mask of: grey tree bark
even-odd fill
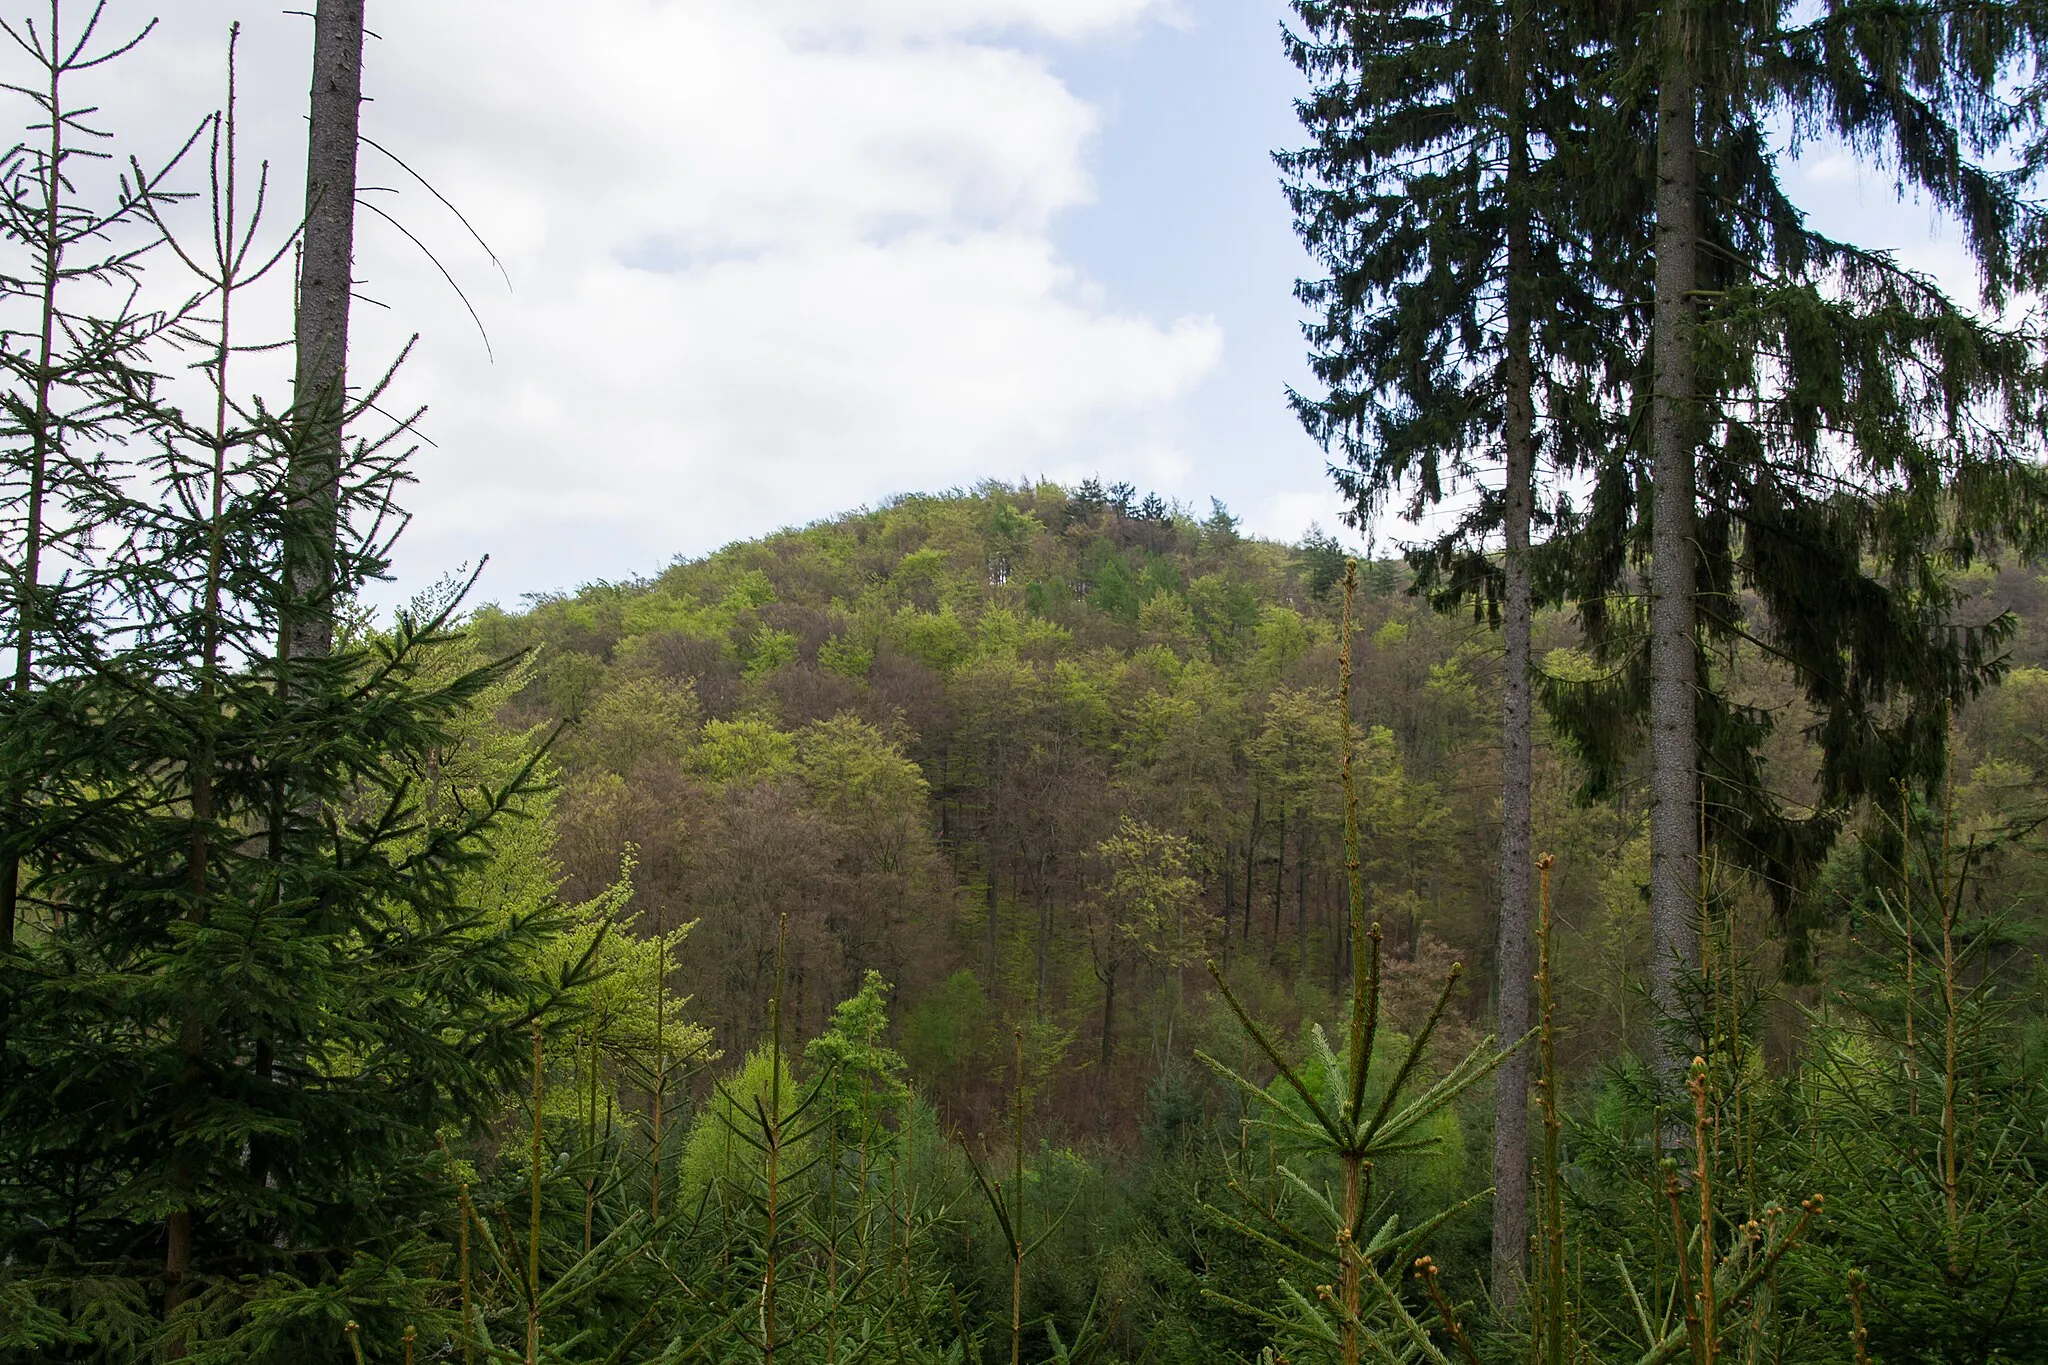
[[[1697,405],[1695,351],[1699,196],[1696,115],[1698,84],[1697,31],[1684,0],[1670,0],[1664,13],[1658,115],[1652,433],[1653,506],[1650,626],[1652,999],[1665,1021],[1680,1014],[1680,981],[1698,963],[1699,805],[1696,728],[1697,682],[1695,559]],[[1684,1049],[1660,1029],[1654,1053],[1661,1075],[1674,1088],[1685,1069]]]
[[[1524,201],[1529,162],[1526,132],[1518,123],[1511,131],[1506,192],[1508,196],[1504,445],[1505,450],[1504,661],[1500,875],[1501,893],[1497,932],[1498,1037],[1503,1044],[1522,1038],[1531,1027],[1532,931],[1532,735],[1530,534],[1534,495],[1535,432],[1529,279],[1532,268],[1529,224]],[[1502,1308],[1518,1302],[1525,1278],[1529,1181],[1528,1122],[1529,1056],[1520,1048],[1501,1067],[1496,1080],[1493,1169],[1492,1292]],[[1519,87],[1524,79],[1517,41],[1509,85]]]
[[[334,481],[340,461],[347,402],[346,373],[351,297],[364,34],[365,0],[317,0],[310,103],[305,212],[299,277],[291,487],[296,524],[286,551],[285,573],[294,607],[281,642],[287,658],[321,657],[331,652],[333,636]]]

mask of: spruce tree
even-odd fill
[[[232,76],[227,107],[211,124],[213,202],[204,230],[184,235],[160,202],[148,207],[167,250],[197,278],[197,299],[141,352],[124,352],[105,421],[130,433],[138,454],[108,480],[93,539],[76,541],[77,578],[95,585],[64,629],[45,628],[32,705],[11,696],[0,770],[7,791],[32,794],[8,825],[26,860],[18,941],[0,969],[0,1261],[9,1279],[4,1339],[29,1360],[122,1356],[298,1360],[338,1354],[337,1313],[385,1325],[425,1289],[419,1251],[452,1206],[435,1136],[485,1124],[523,1073],[532,1030],[555,1025],[599,945],[563,960],[556,942],[573,920],[550,899],[510,914],[476,900],[495,832],[530,799],[538,755],[492,784],[454,792],[427,776],[510,661],[448,668],[459,593],[378,632],[355,620],[325,656],[283,662],[275,647],[303,595],[280,566],[298,518],[301,429],[282,406],[243,396],[234,359],[248,346],[237,320],[243,289],[290,260],[292,235],[264,236],[262,178],[238,170]],[[395,499],[408,475],[398,428],[349,442],[333,467],[334,589],[351,598],[387,570]],[[181,360],[199,377],[197,403],[165,401],[160,375]],[[382,397],[378,383],[342,412],[356,422]]]
[[[2003,910],[1987,910],[1984,872],[2003,839],[1965,835],[1951,799],[1937,805],[1907,797],[1879,836],[1849,847],[1840,865],[1857,887],[1843,987],[1814,1023],[1808,1058],[1793,1087],[1780,1159],[1804,1181],[1827,1183],[1838,1214],[1830,1235],[1797,1260],[1791,1297],[1798,1308],[1827,1324],[1833,1341],[1860,1330],[1870,1358],[1895,1361],[2035,1360],[2048,1351],[2048,1207],[2040,1177],[2048,1152],[2048,1094],[2039,1083],[2038,1019],[2030,1032],[2015,994],[2022,981],[1997,959],[2010,955],[2017,925]]]
[[[89,550],[121,505],[119,448],[136,432],[135,418],[149,400],[142,355],[176,323],[175,316],[136,307],[130,289],[155,238],[149,219],[182,152],[165,166],[124,176],[105,149],[108,135],[74,87],[86,74],[125,55],[149,30],[110,39],[101,29],[103,5],[83,13],[53,0],[41,16],[0,26],[27,60],[35,82],[13,88],[35,108],[26,136],[0,163],[0,239],[27,268],[0,286],[6,312],[0,325],[0,548],[0,656],[6,657],[7,729],[25,739],[39,674],[63,672],[77,650],[91,651],[92,619],[109,582]],[[29,818],[22,806],[37,799],[33,782],[0,791],[0,954],[13,943]]]
[[[1632,746],[1630,721],[1649,721],[1654,995],[1667,1019],[1684,1014],[1679,982],[1697,961],[1701,835],[1770,890],[1791,932],[1787,959],[1796,975],[1804,961],[1803,894],[1850,806],[1901,781],[1928,783],[1943,766],[1943,717],[1998,676],[2010,619],[1964,627],[1948,568],[2039,535],[2044,494],[2036,440],[2042,359],[2029,336],[1971,312],[1888,256],[1815,233],[1780,185],[1773,136],[1781,121],[1801,137],[1825,130],[1869,154],[1962,221],[1993,302],[2034,279],[2020,243],[2039,233],[2022,181],[1985,171],[2012,125],[1986,113],[2004,73],[2038,46],[2013,8],[1967,18],[1936,8],[1850,4],[1797,24],[1789,8],[1679,4],[1622,13],[1601,45],[1602,116],[1591,125],[1607,175],[1583,190],[1625,332],[1637,339],[1639,360],[1613,380],[1632,406],[1631,441],[1602,464],[1568,549],[1590,647],[1611,669],[1603,682],[1547,684],[1545,701],[1590,766],[1595,791],[1618,780]],[[1716,657],[1753,648],[1791,672],[1816,720],[1818,801],[1794,813],[1768,789],[1761,752],[1775,718],[1734,698]],[[1660,1039],[1660,1070],[1672,1095],[1698,1040]],[[1648,612],[1627,604],[1647,571]]]
[[[1287,36],[1289,55],[1314,85],[1297,109],[1314,145],[1280,157],[1300,237],[1329,276],[1298,285],[1297,296],[1318,315],[1306,329],[1322,396],[1291,395],[1303,424],[1343,461],[1332,470],[1361,529],[1398,493],[1412,521],[1449,496],[1476,492],[1475,505],[1411,558],[1441,606],[1471,599],[1500,625],[1504,641],[1499,912],[1495,969],[1501,1037],[1518,1040],[1531,1026],[1532,535],[1541,462],[1570,469],[1600,442],[1600,411],[1588,388],[1602,340],[1604,305],[1572,201],[1580,62],[1568,22],[1518,0],[1452,0],[1420,6],[1365,0],[1296,0],[1304,31]],[[1495,1117],[1494,1294],[1505,1303],[1516,1299],[1527,1240],[1527,1057],[1516,1052],[1501,1067]]]
[[[1696,500],[1695,362],[1700,244],[1700,178],[1697,119],[1703,16],[1689,0],[1668,0],[1658,15],[1656,131],[1650,397],[1650,508],[1649,642],[1651,998],[1662,1017],[1674,1020],[1681,1012],[1679,981],[1699,963],[1699,795],[1694,746],[1697,727]],[[1688,1047],[1660,1042],[1659,1071],[1674,1085]]]

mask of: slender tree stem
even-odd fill
[[[1957,1097],[1959,1081],[1957,988],[1959,969],[1955,940],[1956,908],[1963,888],[1950,875],[1950,852],[1953,836],[1953,772],[1951,766],[1943,816],[1940,904],[1942,937],[1942,988],[1944,1035],[1943,1098],[1941,1120],[1942,1174],[1947,1238],[1948,1270],[1951,1280],[1959,1281],[1962,1277],[1957,1126]]]
[[[541,1237],[544,1079],[543,1035],[537,1027],[531,1034],[532,1066],[532,1112],[530,1162],[530,1207],[526,1285],[527,1309],[527,1326],[525,1344],[525,1365],[538,1365],[541,1330],[540,1301],[540,1241]]]
[[[1901,860],[1902,916],[1904,923],[1905,1065],[1908,1083],[1907,1098],[1909,1120],[1917,1120],[1919,1107],[1918,1084],[1919,1074],[1916,1044],[1917,992],[1915,978],[1916,957],[1911,832],[1912,828],[1910,796],[1905,784],[1901,783]]]
[[[69,68],[61,49],[61,0],[51,0],[49,11],[48,83],[49,153],[41,180],[43,196],[40,253],[40,323],[25,511],[26,520],[18,594],[13,688],[17,703],[25,701],[33,683],[49,462],[53,446],[51,435],[58,286],[62,277],[65,245],[61,214],[67,153],[64,138],[67,116],[63,100],[63,79]],[[19,896],[20,860],[11,853],[0,866],[0,953],[13,948]],[[9,805],[18,805],[20,793],[9,793]]]
[[[1686,1322],[1686,1334],[1696,1362],[1701,1359],[1699,1303],[1694,1293],[1690,1272],[1688,1251],[1689,1237],[1680,1203],[1680,1184],[1674,1163],[1667,1157],[1664,1191],[1669,1208],[1675,1241],[1675,1266],[1676,1286]]]
[[[464,1365],[473,1365],[475,1333],[475,1324],[470,1257],[470,1226],[477,1218],[467,1183],[461,1177],[445,1139],[436,1134],[435,1142],[442,1154],[457,1188],[459,1220],[458,1231],[458,1270],[462,1323],[462,1346]]]
[[[346,368],[350,319],[365,16],[365,0],[318,0],[314,15],[315,38],[311,89],[305,212],[299,281],[291,488],[295,524],[284,567],[292,605],[279,645],[286,659],[324,658],[332,649],[336,489],[347,404]]]
[[[1440,1271],[1430,1256],[1424,1256],[1417,1259],[1416,1269],[1444,1327],[1468,1365],[1482,1365],[1481,1359],[1455,1314],[1439,1283]]]
[[[1561,1196],[1560,1112],[1558,1103],[1553,984],[1551,974],[1553,925],[1550,889],[1554,857],[1546,852],[1537,862],[1541,880],[1539,935],[1540,964],[1537,979],[1540,993],[1541,1065],[1540,1096],[1543,1116],[1544,1226],[1542,1328],[1545,1365],[1564,1365],[1565,1278],[1564,1267],[1564,1235]]]
[[[1363,1160],[1357,1153],[1346,1153],[1343,1158],[1344,1180],[1342,1211],[1343,1223],[1337,1228],[1335,1239],[1342,1277],[1342,1312],[1340,1356],[1343,1365],[1358,1365],[1360,1357],[1359,1320],[1361,1305],[1361,1284],[1360,1261],[1353,1233],[1358,1221],[1361,1193]]]
[[[1652,994],[1661,1021],[1654,1048],[1666,1092],[1680,1092],[1687,1048],[1667,1032],[1682,1011],[1680,983],[1699,961],[1697,698],[1695,519],[1697,401],[1694,351],[1699,220],[1696,127],[1698,31],[1687,0],[1666,0],[1660,38],[1653,339],[1652,461],[1653,503],[1650,625]],[[1672,1135],[1682,1142],[1682,1125]]]
[[[665,905],[657,899],[656,910],[656,941],[660,948],[657,958],[655,989],[657,1027],[656,1031],[654,1073],[651,1100],[650,1219],[658,1223],[660,1215],[667,1063],[665,1051],[666,1031],[665,1016],[667,963],[665,929]]]
[[[1694,1139],[1695,1155],[1695,1180],[1699,1206],[1700,1270],[1701,1365],[1713,1365],[1718,1351],[1714,1274],[1717,1250],[1712,1199],[1712,1177],[1710,1158],[1707,1070],[1704,1058],[1696,1056],[1689,1084],[1695,1107]]]
[[[1355,748],[1352,721],[1353,659],[1353,616],[1356,586],[1356,562],[1348,561],[1346,566],[1340,648],[1340,719],[1342,738],[1341,773],[1345,827],[1345,857],[1352,956],[1352,1005],[1347,1044],[1354,1091],[1361,1085],[1365,1054],[1370,969],[1367,956],[1373,941],[1365,923],[1365,888],[1362,875],[1360,826],[1354,775]]]
[[[1026,1251],[1024,1211],[1024,1083],[1022,1034],[1020,1028],[1013,1030],[1015,1053],[1015,1076],[1013,1097],[1014,1153],[1012,1220],[1012,1278],[1011,1357],[1012,1365],[1021,1365],[1022,1277]]]
[[[781,1107],[782,1041],[782,1010],[786,963],[787,913],[779,918],[778,930],[775,989],[770,1001],[771,1044],[768,1107],[764,1120],[766,1197],[765,1201],[764,1266],[760,1302],[760,1320],[764,1365],[773,1365],[779,1349],[779,1331],[777,1313],[777,1281],[780,1251],[780,1161],[783,1136]]]
[[[242,235],[237,202],[237,57],[239,23],[230,27],[226,102],[216,129],[214,157],[219,195],[214,205],[214,280],[220,304],[211,377],[214,393],[207,495],[207,549],[201,599],[201,652],[196,714],[198,729],[189,771],[190,838],[184,920],[195,925],[206,920],[215,813],[216,705],[220,651],[227,464],[229,443],[229,390],[235,296],[243,283],[240,277]],[[174,1159],[173,1180],[188,1201],[168,1222],[166,1317],[185,1301],[197,1213],[190,1203],[190,1164],[182,1154]],[[195,1002],[186,1006],[182,1029],[186,1066],[182,1082],[195,1088],[202,1078],[205,1027]],[[186,1336],[180,1331],[172,1337],[167,1352],[174,1360],[185,1354]],[[262,1168],[261,1140],[252,1140],[249,1160],[253,1171]],[[173,1275],[168,1269],[173,1260],[185,1268]]]
[[[1534,498],[1535,424],[1530,292],[1533,267],[1528,201],[1530,159],[1526,118],[1531,21],[1526,0],[1510,6],[1508,95],[1507,244],[1505,355],[1505,550],[1502,567],[1504,581],[1500,884],[1496,955],[1498,1037],[1511,1044],[1529,1031],[1532,731],[1530,535]],[[1530,1058],[1519,1048],[1504,1061],[1496,1077],[1493,1168],[1492,1291],[1502,1308],[1513,1306],[1521,1292],[1528,1238],[1528,1099]]]
[[[1864,1278],[1861,1271],[1851,1269],[1847,1278],[1849,1303],[1851,1312],[1852,1328],[1850,1333],[1855,1365],[1869,1365],[1867,1346],[1868,1335],[1864,1320],[1863,1300]]]

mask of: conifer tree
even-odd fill
[[[433,1153],[437,1131],[484,1123],[521,1073],[531,1029],[552,1024],[598,948],[562,961],[549,951],[571,922],[552,899],[509,915],[472,901],[494,829],[526,803],[538,757],[493,784],[451,794],[421,780],[508,663],[445,668],[459,593],[378,633],[354,624],[327,656],[297,661],[287,686],[275,650],[296,593],[279,568],[296,516],[296,434],[283,406],[239,396],[241,292],[289,259],[291,235],[262,247],[263,176],[238,172],[232,74],[227,107],[210,123],[215,194],[204,232],[173,233],[160,201],[146,207],[167,249],[198,278],[198,300],[105,386],[108,428],[134,431],[147,455],[110,482],[88,567],[96,577],[75,629],[49,630],[31,716],[10,716],[0,775],[8,792],[27,792],[22,932],[0,971],[0,1255],[42,1360],[156,1352],[171,1358],[300,1359],[334,1350],[329,1309],[344,1302],[367,1319],[419,1291],[418,1226],[450,1198]],[[408,452],[392,435],[352,443],[334,467],[334,587],[349,595],[384,573]],[[185,409],[159,399],[153,373],[178,355],[194,359],[204,401]],[[342,414],[355,419],[382,395],[380,382]]]
[[[1952,799],[1937,804],[1902,798],[1894,825],[1860,848],[1858,927],[1835,1008],[1815,1018],[1808,1060],[1793,1090],[1796,1128],[1783,1141],[1788,1165],[1839,1189],[1840,1226],[1796,1267],[1805,1273],[1795,1290],[1800,1306],[1828,1321],[1835,1341],[1852,1331],[1847,1291],[1856,1291],[1863,1321],[1853,1324],[1873,1360],[2028,1359],[2048,1351],[2048,1209],[2039,1174],[2048,1149],[2048,1095],[2038,1082],[2039,1044],[2030,1045],[2009,976],[1993,961],[2009,945],[2012,923],[2004,912],[1986,912],[1980,878],[1999,841],[1968,837],[1958,828]]]
[[[1643,347],[1632,372],[1615,375],[1635,411],[1627,430],[1648,439],[1605,462],[1571,548],[1583,622],[1612,675],[1601,685],[1552,684],[1545,698],[1602,786],[1618,776],[1632,716],[1649,720],[1653,993],[1667,1018],[1682,1014],[1680,979],[1697,962],[1701,833],[1768,887],[1793,932],[1787,955],[1796,973],[1803,961],[1805,923],[1794,912],[1848,805],[1904,780],[1927,783],[1943,764],[1943,715],[1996,677],[2010,620],[1962,628],[1946,568],[2039,535],[2044,495],[2036,440],[2042,357],[2030,337],[1975,315],[1890,258],[1813,232],[1780,186],[1772,140],[1776,119],[1804,134],[1824,130],[1869,153],[1962,222],[1992,302],[2030,283],[2032,266],[2013,245],[2039,233],[2022,179],[1983,170],[2012,125],[1989,114],[2000,79],[2038,45],[2016,8],[1967,19],[1938,8],[1847,4],[1803,22],[1788,8],[1677,4],[1630,12],[1602,43],[1601,82],[1612,104],[1593,125],[1607,176],[1583,193],[1626,329]],[[1790,814],[1768,790],[1759,752],[1773,717],[1733,701],[1709,651],[1756,646],[1792,672],[1817,718],[1819,800],[1809,815]],[[1673,1096],[1693,1041],[1660,1041],[1661,1074]],[[1613,609],[1646,564],[1649,610]],[[1639,272],[1646,244],[1656,272]]]
[[[1307,330],[1322,397],[1291,396],[1303,424],[1344,461],[1332,471],[1364,529],[1393,495],[1405,492],[1411,521],[1451,494],[1477,492],[1476,506],[1412,559],[1442,606],[1470,599],[1501,626],[1504,640],[1499,911],[1495,960],[1500,1034],[1511,1040],[1528,1033],[1532,948],[1530,791],[1533,730],[1530,636],[1533,601],[1531,546],[1541,459],[1570,468],[1598,441],[1598,414],[1586,390],[1603,308],[1570,200],[1578,61],[1568,29],[1521,0],[1451,0],[1420,6],[1365,0],[1296,0],[1304,33],[1287,37],[1290,56],[1315,85],[1297,109],[1315,145],[1280,157],[1300,235],[1329,277],[1299,284],[1296,294],[1320,315]],[[1517,1052],[1500,1069],[1495,1116],[1494,1289],[1504,1303],[1515,1299],[1526,1244],[1528,1058]]]
[[[82,77],[126,55],[150,29],[111,39],[102,29],[104,4],[83,12],[53,0],[42,16],[4,25],[5,34],[27,59],[36,83],[13,87],[36,108],[27,136],[0,163],[0,237],[27,268],[0,288],[7,315],[0,322],[0,461],[0,574],[4,574],[0,648],[10,663],[4,687],[9,735],[27,744],[39,673],[62,673],[94,635],[90,622],[109,581],[89,548],[120,506],[121,445],[135,433],[137,410],[147,407],[149,384],[141,356],[177,322],[175,316],[117,303],[111,311],[92,308],[81,296],[121,300],[154,242],[150,213],[167,195],[166,178],[184,153],[152,172],[122,176],[103,146],[108,135],[74,87]],[[0,797],[0,953],[13,943],[30,818],[23,805],[37,799],[30,788],[6,786]]]
[[[1696,497],[1695,335],[1700,246],[1700,173],[1696,127],[1703,16],[1689,0],[1667,0],[1658,16],[1650,408],[1649,483],[1652,491],[1649,602],[1650,849],[1651,991],[1653,1004],[1666,1020],[1680,1015],[1679,979],[1699,963],[1699,768],[1694,751],[1697,726]],[[1664,1043],[1658,1060],[1668,1083],[1676,1079],[1688,1047]],[[1730,47],[1715,33],[1715,51]]]

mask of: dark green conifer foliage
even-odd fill
[[[1587,171],[1579,150],[1583,69],[1576,15],[1508,0],[1451,0],[1419,6],[1363,0],[1297,0],[1303,32],[1287,36],[1289,55],[1314,85],[1297,107],[1314,145],[1279,157],[1302,240],[1329,276],[1297,285],[1297,296],[1318,315],[1305,329],[1323,396],[1290,395],[1300,420],[1343,461],[1331,470],[1351,506],[1347,518],[1364,530],[1397,494],[1412,521],[1461,493],[1473,499],[1444,532],[1412,554],[1419,586],[1446,607],[1469,599],[1503,628],[1506,647],[1497,974],[1500,1030],[1510,1040],[1528,1032],[1532,929],[1530,866],[1532,527],[1537,519],[1539,464],[1569,470],[1587,461],[1606,435],[1591,386],[1612,327],[1574,197]],[[1517,1294],[1526,1239],[1528,1059],[1517,1053],[1502,1066],[1496,1117],[1495,1294],[1508,1302]]]
[[[566,921],[552,906],[510,916],[462,901],[461,880],[534,787],[533,762],[494,789],[447,793],[430,812],[422,781],[461,715],[508,667],[440,668],[460,593],[381,632],[357,625],[328,657],[278,661],[280,624],[301,607],[279,565],[294,524],[293,429],[260,400],[239,397],[234,312],[246,286],[290,257],[289,233],[262,246],[262,179],[237,167],[232,73],[227,107],[210,125],[214,198],[202,231],[162,242],[199,279],[197,302],[156,333],[158,370],[182,348],[200,382],[190,411],[157,399],[156,381],[131,352],[103,372],[109,424],[138,433],[141,457],[109,466],[94,539],[73,549],[94,582],[92,627],[50,634],[35,690],[11,698],[0,772],[9,791],[33,792],[9,824],[25,851],[19,935],[0,971],[0,1259],[11,1281],[4,1348],[41,1361],[158,1352],[171,1358],[306,1359],[335,1354],[337,1317],[383,1326],[422,1285],[421,1220],[448,1205],[433,1136],[487,1120],[519,1073],[529,1029],[549,1020],[578,965],[542,981],[535,957]],[[408,455],[398,430],[349,443],[336,487],[339,583],[350,595],[385,572]],[[381,384],[350,407],[354,422],[382,398]]]
[[[1878,836],[1859,847],[1864,895],[1854,912],[1857,933],[1839,1008],[1816,1014],[1810,1057],[1795,1092],[1786,1149],[1842,1191],[1834,1233],[1798,1262],[1791,1298],[1839,1340],[1854,1330],[1849,1305],[1850,1277],[1857,1276],[1870,1357],[1888,1361],[2022,1360],[2048,1352],[2048,1202],[2041,1171],[2048,1154],[2048,1092],[2041,1087],[2039,1026],[2029,1030],[2013,988],[2019,982],[1998,960],[2014,956],[2009,915],[1986,909],[1976,882],[1998,840],[1965,839],[1955,828],[1953,806],[1906,799]]]
[[[2015,7],[1955,14],[1939,7],[1848,4],[1803,21],[1787,6],[1684,7],[1699,191],[1685,439],[1694,453],[1691,610],[1697,647],[1694,790],[1705,797],[1684,822],[1767,885],[1792,932],[1790,969],[1803,971],[1808,885],[1853,802],[1940,774],[1946,714],[1997,677],[2010,620],[1964,624],[1950,571],[2005,546],[2038,544],[2047,487],[2038,464],[2042,361],[2037,339],[1972,312],[1890,258],[1813,232],[1779,183],[1775,127],[1834,134],[1960,220],[1993,302],[2036,280],[2026,243],[2040,231],[2022,179],[1985,170],[2014,129],[1993,94],[2004,74],[2038,48],[2039,34]],[[1612,788],[1651,713],[1648,620],[1634,598],[1643,569],[1654,571],[1651,452],[1654,286],[1644,268],[1657,179],[1652,137],[1666,51],[1658,9],[1623,14],[1601,46],[1600,83],[1611,99],[1591,128],[1605,175],[1585,202],[1637,360],[1614,384],[1630,405],[1629,442],[1600,466],[1559,568],[1608,677],[1599,683],[1548,681],[1544,702],[1589,768],[1591,792]],[[1771,792],[1759,753],[1777,720],[1732,698],[1716,656],[1746,640],[1791,671],[1813,713],[1821,757],[1812,809],[1795,810]]]
[[[153,239],[151,211],[171,198],[165,182],[191,144],[157,170],[123,175],[79,83],[141,42],[149,28],[115,37],[102,30],[103,8],[51,3],[44,14],[0,26],[26,64],[28,83],[12,89],[32,106],[23,138],[0,162],[0,240],[21,269],[0,282],[0,376],[0,659],[6,659],[7,730],[24,726],[40,674],[59,674],[96,649],[94,619],[110,586],[105,568],[89,551],[121,506],[118,449],[147,419],[153,385],[143,355],[177,323],[177,314],[139,308],[132,289]],[[0,789],[0,952],[13,942],[23,858],[31,853],[13,812],[39,797],[32,785]]]

